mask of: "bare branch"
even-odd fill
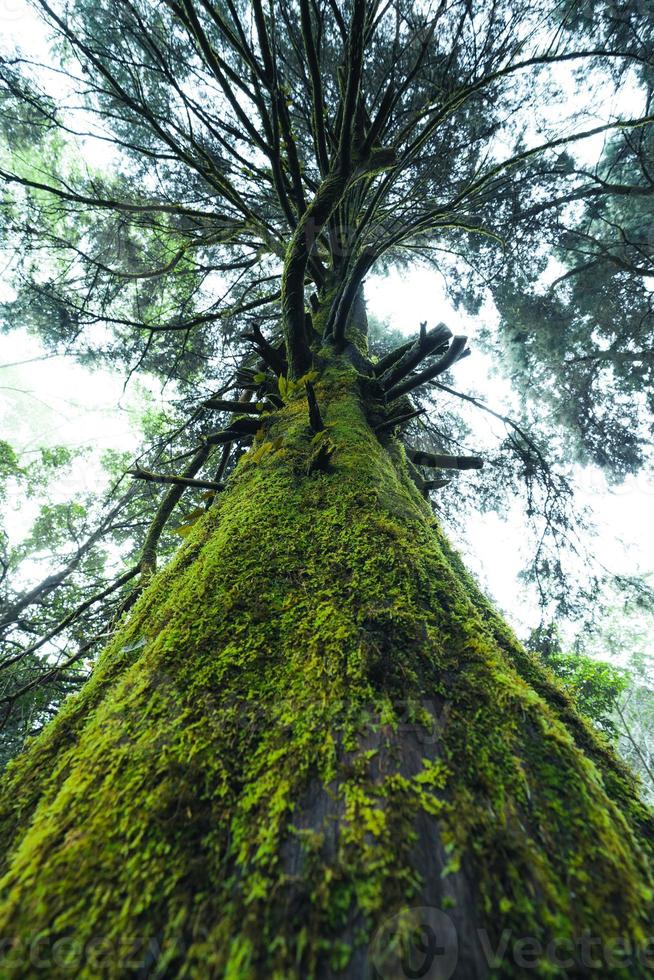
[[[465,470],[476,469],[481,469],[484,464],[483,458],[472,456],[455,456],[431,453],[422,451],[412,447],[406,447],[407,454],[409,458],[414,464],[434,468]]]
[[[452,332],[445,324],[441,323],[427,332],[425,323],[421,325],[420,336],[405,353],[392,364],[380,377],[380,382],[387,391],[412,371],[425,359],[436,351],[441,349],[452,337]]]
[[[190,478],[183,476],[155,473],[139,467],[126,471],[136,479],[154,483],[178,485],[184,488],[204,489],[216,491],[220,491],[224,489],[224,484]]]
[[[387,391],[387,399],[391,401],[430,381],[447,370],[455,363],[464,357],[469,355],[470,351],[466,348],[467,338],[463,336],[454,336],[448,350],[444,357],[435,364],[419,373],[411,376],[406,380],[395,385]]]

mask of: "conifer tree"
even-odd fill
[[[653,121],[648,111],[599,120],[587,104],[564,122],[546,114],[566,66],[614,82],[649,59],[647,16],[637,5],[512,2],[416,4],[365,0],[183,0],[36,3],[55,33],[67,90],[58,100],[18,59],[2,67],[10,124],[27,148],[2,164],[8,241],[15,244],[18,293],[13,306],[51,344],[73,342],[86,360],[108,359],[214,387],[189,412],[177,465],[133,467],[134,486],[162,487],[145,533],[131,591],[88,683],[7,769],[2,781],[0,912],[3,976],[287,978],[455,976],[648,976],[653,896],[651,811],[642,803],[635,779],[535,657],[525,651],[474,584],[441,530],[426,497],[449,470],[479,470],[483,459],[415,446],[408,437],[418,397],[471,351],[434,310],[413,338],[377,359],[369,350],[364,278],[385,264],[460,252],[474,262],[479,242],[505,246],[520,229],[524,208],[507,208],[509,191],[537,164],[565,188],[571,172],[559,157],[592,135],[641,131]],[[162,535],[184,493],[204,498],[171,562],[157,568]],[[69,152],[88,127],[111,148],[108,165],[94,167]]]

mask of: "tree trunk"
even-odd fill
[[[632,777],[575,710],[548,673],[523,649],[477,590],[408,477],[401,447],[389,436],[375,437],[375,387],[343,359],[331,361],[314,388],[326,430],[313,436],[303,386],[265,426],[216,504],[142,596],[126,626],[106,650],[87,686],[8,770],[2,784],[0,918],[0,976],[302,978],[549,976],[650,976],[643,949],[651,919],[652,815],[640,802]],[[616,937],[632,945],[628,964],[606,946]]]

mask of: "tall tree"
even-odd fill
[[[86,686],[4,774],[0,817],[3,847],[0,914],[7,975],[152,976],[291,977],[438,975],[438,955],[458,956],[459,976],[516,975],[524,952],[501,947],[505,934],[537,944],[536,974],[649,975],[646,942],[652,910],[652,820],[631,776],[537,659],[526,653],[478,590],[443,536],[425,497],[448,469],[478,470],[482,459],[402,443],[419,395],[468,353],[466,341],[441,322],[377,360],[369,355],[363,280],[379,264],[470,248],[475,240],[506,241],[520,220],[505,209],[507,187],[527,168],[592,135],[649,127],[652,116],[546,122],[561,65],[604,73],[647,60],[646,18],[601,5],[579,19],[575,4],[451,2],[424,8],[403,2],[180,0],[55,5],[37,2],[56,34],[66,83],[57,100],[18,59],[4,68],[7,101],[39,131],[40,156],[21,151],[3,165],[19,312],[53,345],[76,344],[81,356],[179,375],[184,393],[206,388],[187,419],[176,467],[135,466],[137,485],[166,486],[143,541],[134,598]],[[209,495],[172,562],[156,572],[161,535],[184,492]],[[86,165],[62,139],[89,132],[111,148],[110,168]],[[621,957],[607,940],[617,935],[629,949]],[[502,234],[486,220],[496,201]]]

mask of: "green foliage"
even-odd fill
[[[292,398],[304,390],[305,385],[314,381],[318,376],[318,372],[314,370],[308,372],[296,379],[289,378],[283,375],[278,378],[278,387],[279,393],[284,401]],[[259,380],[263,380],[264,375]],[[257,375],[255,375],[255,380],[257,379]]]
[[[619,745],[622,755],[640,776],[646,789],[646,797],[650,804],[654,803],[654,657],[650,651],[649,655],[638,653],[632,656],[629,662],[629,683],[623,696],[617,706],[616,715],[616,724],[619,734]]]
[[[88,675],[93,653],[115,606],[112,602],[102,608],[92,606],[77,617],[74,612],[96,592],[100,592],[103,580],[115,574],[116,556],[122,553],[128,558],[130,547],[138,546],[137,508],[126,499],[117,522],[108,521],[105,535],[93,541],[93,529],[106,518],[99,495],[80,491],[77,499],[60,501],[69,483],[79,483],[76,468],[95,464],[89,452],[63,447],[47,447],[18,456],[8,443],[0,443],[0,466],[3,470],[0,522],[0,768],[22,748],[26,738],[38,732],[53,715],[66,696],[80,687]],[[121,456],[111,453],[106,459],[109,473],[115,478]],[[23,606],[23,597],[34,589],[33,601]],[[125,595],[119,590],[112,599],[119,600]]]
[[[654,802],[654,653],[652,649],[652,630],[653,624],[651,594],[651,584],[645,579],[622,581],[620,591],[609,595],[608,609],[594,627],[580,637],[579,645],[586,650],[594,649],[603,658],[610,658],[613,663],[620,664],[627,684],[616,702],[613,717],[618,735],[618,745],[620,752],[642,779],[648,800]]]
[[[622,591],[611,590],[606,598],[607,606],[575,639],[574,652],[563,653],[560,633],[555,625],[540,627],[533,632],[528,642],[529,648],[538,651],[547,666],[563,683],[581,712],[611,737],[621,755],[641,778],[645,795],[650,802],[654,799],[654,657],[652,653],[652,621],[649,584],[645,581],[621,582]]]
[[[565,683],[580,711],[592,720],[601,728],[613,736],[618,735],[614,718],[617,702],[628,686],[629,682],[624,672],[608,663],[597,661],[583,655],[562,653],[546,659],[547,666]]]
[[[407,337],[398,330],[392,330],[388,323],[383,322],[374,316],[369,315],[368,320],[369,331],[368,336],[369,349],[372,356],[380,359],[394,349],[407,342]]]
[[[0,501],[6,498],[9,482],[10,480],[19,478],[23,475],[18,462],[18,457],[8,442],[0,439]]]
[[[5,768],[9,761],[23,749],[28,739],[39,733],[47,722],[51,720],[66,697],[77,690],[88,677],[88,666],[82,662],[72,665],[63,672],[55,672],[47,683],[40,682],[47,670],[54,669],[40,655],[29,654],[8,665],[3,663],[0,672],[0,694],[4,697],[8,694],[16,695],[12,698],[10,711],[4,703],[0,711],[0,772]]]
[[[533,631],[528,643],[528,648],[540,652],[546,665],[563,683],[573,699],[579,711],[614,739],[617,739],[616,708],[624,693],[631,685],[628,671],[581,653],[566,653],[561,649],[560,640],[555,627]]]

